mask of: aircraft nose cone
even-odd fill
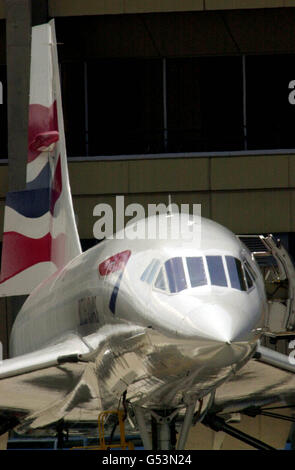
[[[194,310],[189,313],[188,320],[194,330],[199,337],[229,344],[238,341],[247,340],[251,332],[253,320],[250,314],[240,309],[237,309],[230,305],[224,305],[208,304]]]

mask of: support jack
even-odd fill
[[[221,431],[249,445],[250,446],[259,450],[276,450],[276,449],[261,441],[227,424],[223,418],[219,417],[214,414],[207,414],[202,421],[202,423],[210,428],[216,432]]]

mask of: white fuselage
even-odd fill
[[[168,365],[167,347],[177,343],[177,354],[184,358],[182,371],[181,358],[178,363],[179,372],[176,378],[178,382],[185,372],[194,370],[195,381],[202,381],[200,370],[206,363],[207,371],[213,369],[215,377],[212,386],[220,380],[216,371],[226,369],[223,380],[233,367],[241,364],[252,355],[261,332],[266,305],[263,280],[258,267],[248,251],[230,231],[212,221],[202,218],[200,243],[178,240],[131,240],[127,238],[106,240],[74,259],[62,270],[41,284],[28,298],[16,319],[11,336],[10,350],[11,356],[21,355],[55,343],[70,334],[76,334],[91,344],[91,336],[99,330],[106,331],[106,325],[132,325],[160,335],[165,344],[166,371],[160,370],[151,360],[142,374],[156,375],[165,383],[165,372],[171,382],[173,374]],[[206,375],[206,391],[212,387]],[[146,223],[147,218],[137,224]],[[186,365],[189,357],[190,365]]]

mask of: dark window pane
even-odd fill
[[[0,103],[0,158],[8,158],[8,150],[7,143],[8,145],[7,111],[7,90],[6,69],[6,65],[0,65],[0,81],[2,84],[3,100],[1,105]]]
[[[288,99],[289,95],[292,90],[288,88],[290,81],[295,79],[295,54],[288,55],[251,56],[246,58],[247,109],[247,117],[248,149],[272,149],[295,148],[295,142],[294,123],[295,121],[295,105],[290,104]]]
[[[162,63],[160,59],[114,59],[110,60],[99,60],[88,63],[88,85],[89,155],[102,155],[158,153],[163,151],[163,106],[162,83]]]
[[[191,58],[171,59],[167,60],[167,100],[168,122],[168,146],[170,151],[186,151],[239,150],[243,149],[243,94],[242,61],[241,57],[216,57],[212,58]]]
[[[68,156],[83,156],[87,154],[86,139],[85,103],[84,76],[84,62],[67,62],[61,64],[61,78],[62,96],[64,120],[65,133],[67,153]]]
[[[181,257],[177,257],[179,258],[174,258],[169,260],[165,262],[165,266],[168,278],[169,285],[169,289],[171,293],[175,293],[187,288],[186,280],[183,265],[183,261]]]
[[[186,260],[191,283],[191,287],[195,287],[205,285],[207,284],[207,281],[205,272],[204,268],[203,259],[200,257],[187,257]]]
[[[246,290],[246,286],[245,281],[243,274],[242,268],[241,261],[231,256],[226,256],[226,260],[229,273],[229,275],[231,283],[231,287],[237,289],[244,291]]]
[[[225,273],[223,265],[222,257],[220,256],[207,256],[206,258],[208,266],[211,282],[212,285],[221,286],[227,287],[227,282]]]

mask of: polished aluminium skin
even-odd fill
[[[70,331],[84,337],[97,331],[97,329],[109,324],[132,324],[143,327],[149,327],[168,337],[182,338],[197,341],[202,338],[202,346],[205,340],[227,344],[231,348],[236,342],[243,341],[255,342],[261,332],[266,304],[263,279],[257,265],[246,248],[231,232],[220,225],[208,219],[202,218],[202,229],[200,248],[194,248],[195,241],[171,240],[145,240],[113,239],[107,240],[75,258],[62,270],[38,286],[25,303],[16,319],[11,336],[10,350],[12,356],[28,353],[57,340],[58,336],[63,335]],[[148,284],[139,278],[153,259],[161,261],[154,275],[154,279],[165,261],[178,256],[205,256],[207,255],[232,256],[250,264],[257,277],[253,287],[247,291],[241,291],[233,288],[208,285],[183,290],[177,293],[171,294],[156,288],[153,282]],[[115,313],[110,311],[109,302],[120,272],[115,272],[110,275],[99,275],[98,266],[110,257],[128,250],[132,253],[122,276]],[[92,322],[81,325],[78,313],[78,300],[94,298],[97,315]],[[84,309],[93,309],[93,303],[85,301]],[[147,224],[150,219],[145,219],[136,224]],[[160,222],[167,215],[158,216]],[[174,214],[175,219],[182,216]]]
[[[266,304],[263,281],[258,267],[247,250],[231,232],[213,221],[201,218],[201,240],[197,248],[195,241],[171,240],[138,240],[120,239],[106,240],[76,258],[61,271],[44,282],[30,295],[17,317],[11,335],[11,353],[16,358],[5,361],[7,365],[1,369],[3,378],[13,374],[9,368],[9,361],[18,361],[18,368],[30,372],[35,368],[32,363],[44,360],[43,382],[46,383],[47,367],[56,365],[54,354],[60,358],[63,354],[79,353],[79,364],[78,375],[67,386],[68,400],[53,401],[54,414],[50,406],[54,383],[49,378],[47,407],[38,410],[28,402],[26,422],[33,427],[50,423],[54,419],[61,418],[74,408],[74,397],[80,387],[79,407],[87,407],[91,400],[97,411],[116,407],[124,391],[128,401],[131,405],[151,409],[182,408],[192,401],[208,395],[252,357],[260,336]],[[243,291],[229,287],[206,285],[185,289],[177,293],[166,293],[155,287],[157,276],[165,261],[177,257],[198,257],[207,255],[231,256],[248,262],[256,278],[251,289]],[[100,275],[99,268],[109,258],[126,251],[131,252],[124,270],[116,300],[115,313],[110,308],[110,299],[118,280],[119,272],[114,272],[109,275]],[[161,261],[150,284],[141,280],[142,273],[154,258]],[[147,224],[148,218],[136,223]],[[160,222],[166,215],[156,216]],[[31,397],[34,402],[34,394],[30,388]],[[18,403],[22,409],[21,396]],[[175,214],[175,219],[182,216]]]

